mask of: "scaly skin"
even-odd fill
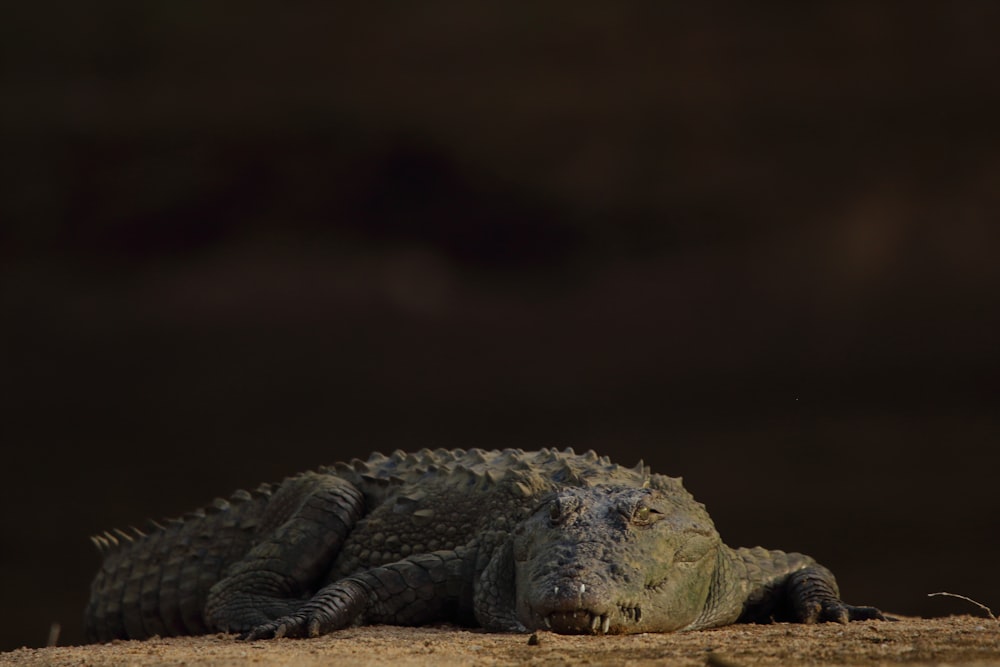
[[[226,631],[252,638],[315,636],[356,624],[381,623],[414,625],[443,620],[499,631],[553,630],[564,633],[666,632],[774,619],[809,623],[883,618],[877,610],[840,602],[833,574],[805,555],[760,549],[731,549],[722,543],[706,511],[674,478],[653,474],[641,464],[626,469],[594,454],[544,449],[540,451],[426,450],[340,463],[216,501],[203,511],[142,531],[106,533],[93,539],[106,555],[92,586],[85,622],[90,641]]]

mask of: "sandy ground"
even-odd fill
[[[355,665],[534,665],[663,664],[720,667],[799,664],[808,665],[1000,665],[1000,624],[989,619],[962,616],[936,619],[903,619],[896,622],[869,622],[840,625],[802,626],[798,625],[736,626],[690,633],[592,637],[539,633],[535,636],[491,634],[446,626],[415,628],[379,626],[350,629],[320,639],[241,642],[228,635],[115,642],[99,645],[17,650],[0,654],[0,665],[92,666],[129,665]]]

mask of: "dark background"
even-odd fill
[[[52,621],[63,624],[62,643],[81,641],[81,612],[98,558],[87,537],[104,529],[182,513],[219,495],[332,461],[398,448],[574,446],[679,476],[709,508],[726,542],[807,551],[837,572],[846,598],[906,614],[943,614],[975,608],[925,594],[946,589],[1000,608],[997,406],[1000,176],[999,3],[791,3],[736,9],[711,2],[634,4],[456,2],[220,6],[124,0],[116,3],[15,3],[0,24],[0,169],[3,451],[0,648],[43,644]]]

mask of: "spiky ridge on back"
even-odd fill
[[[503,450],[426,448],[416,452],[398,450],[387,456],[376,451],[366,460],[356,459],[318,468],[317,473],[334,475],[347,480],[363,491],[370,509],[381,507],[388,499],[409,507],[418,518],[429,518],[431,510],[427,506],[425,489],[470,492],[469,501],[475,503],[475,494],[505,483],[514,496],[525,500],[561,487],[587,487],[602,484],[613,484],[639,488],[663,481],[676,482],[678,490],[684,493],[679,480],[651,474],[641,460],[632,468],[626,468],[591,450],[577,455],[573,449],[544,448],[535,452],[509,448]],[[141,544],[142,560],[155,559],[159,554],[149,547],[155,544],[166,552],[167,545],[179,541],[188,544],[210,541],[213,535],[232,533],[248,536],[255,529],[263,508],[279,484],[264,483],[252,491],[238,489],[227,498],[216,498],[207,505],[176,518],[148,520],[145,531],[133,526],[126,531],[116,528],[90,538],[105,559],[103,570],[116,572],[115,588],[126,586],[116,562]],[[148,581],[141,587],[146,592],[158,582]],[[173,560],[181,559],[181,551],[174,549]]]
[[[425,449],[412,453],[397,450],[389,456],[374,452],[366,461],[354,458],[351,462],[322,467],[318,471],[337,475],[378,496],[376,489],[429,483],[445,483],[456,486],[485,486],[498,483],[513,475],[520,479],[538,477],[562,486],[592,486],[600,484],[617,484],[625,486],[643,487],[649,484],[650,471],[641,461],[633,468],[626,468],[610,461],[608,456],[598,456],[593,450],[577,455],[571,447],[561,450],[550,448],[526,452],[521,449],[487,450],[476,449]]]
[[[92,542],[101,554],[106,555],[124,548],[158,533],[178,530],[186,523],[202,521],[211,516],[243,510],[242,514],[247,514],[248,505],[257,505],[270,498],[276,485],[264,482],[251,492],[241,488],[232,493],[228,499],[217,497],[205,506],[189,512],[179,517],[172,517],[159,520],[147,519],[145,529],[131,526],[126,530],[116,528],[90,537]],[[244,528],[249,526],[244,521]]]
[[[626,468],[591,450],[578,455],[571,447],[561,450],[550,448],[527,452],[522,449],[486,450],[478,448],[468,449],[425,449],[415,452],[397,450],[388,456],[378,452],[371,454],[367,460],[355,459],[317,468],[317,472],[339,476],[364,490],[369,500],[381,501],[390,489],[427,483],[474,487],[495,484],[514,474],[520,479],[542,478],[561,486],[591,486],[599,484],[616,484],[639,487],[648,486],[651,473],[641,460],[632,468]],[[251,501],[267,501],[277,484],[263,483],[251,492],[240,488],[227,498],[216,498],[205,506],[177,518],[169,518],[158,521],[149,519],[145,530],[133,526],[126,531],[117,528],[92,536],[91,540],[103,555],[148,537],[150,533],[177,530],[184,523],[203,520],[208,516],[229,512]],[[525,481],[520,481],[525,496],[532,494]]]

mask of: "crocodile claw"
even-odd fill
[[[294,613],[287,615],[257,626],[240,638],[248,640],[288,638],[314,638],[347,626],[366,604],[366,598],[363,590],[356,582],[342,581],[321,589],[314,597]]]
[[[831,622],[846,624],[852,621],[875,620],[887,620],[880,610],[873,607],[850,605],[840,600],[836,590],[832,574],[821,566],[813,566],[793,573],[790,578],[789,588],[793,593],[794,621],[809,624]]]

